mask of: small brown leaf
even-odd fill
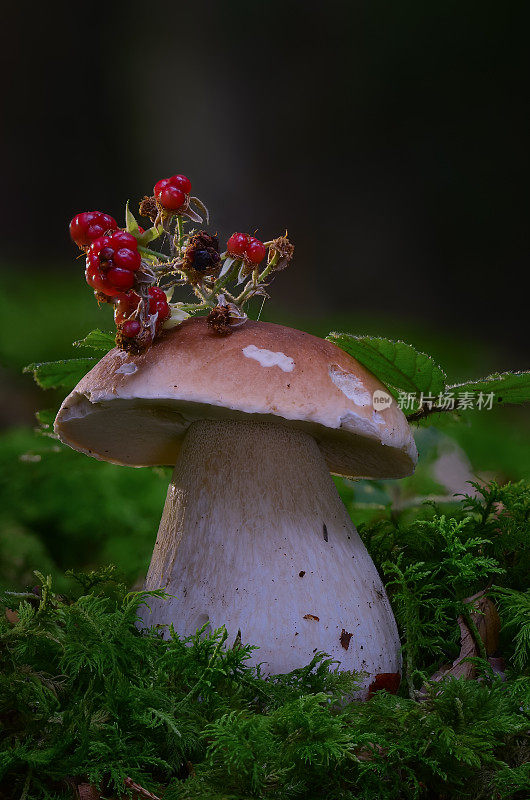
[[[374,681],[369,686],[367,699],[369,699],[378,691],[383,689],[387,691],[391,694],[396,694],[399,688],[401,681],[401,677],[400,673],[381,673],[376,675]]]
[[[152,793],[139,785],[133,782],[131,778],[127,777],[124,781],[124,785],[128,788],[132,789],[135,794],[148,800],[160,800],[157,796]]]
[[[477,610],[471,613],[471,618],[475,625],[483,642],[488,656],[492,655],[497,650],[500,630],[500,619],[494,604],[486,595],[484,590],[464,600],[465,604],[472,605]],[[465,659],[479,656],[479,651],[472,634],[462,616],[458,616],[458,622],[460,629],[460,637],[461,647],[459,655],[452,665],[446,665],[431,676],[431,681],[439,681],[443,678],[448,677],[458,678],[463,677],[470,679],[475,676],[475,665]]]
[[[342,647],[346,650],[348,650],[351,638],[352,638],[353,634],[348,632],[343,628],[340,637],[340,642]]]
[[[79,800],[101,800],[102,796],[100,792],[97,787],[92,784],[87,783],[77,784],[77,791]]]
[[[13,625],[13,626],[17,624],[19,621],[19,616],[18,612],[13,610],[9,608],[6,608],[5,612],[5,616],[9,624]]]

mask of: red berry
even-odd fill
[[[108,230],[113,230],[117,229],[117,223],[110,215],[97,211],[91,212],[83,212],[75,216],[71,221],[69,226],[71,238],[78,246],[82,248],[90,246],[92,242],[103,234]]]
[[[113,261],[116,266],[133,271],[139,270],[141,263],[141,257],[137,250],[133,250],[125,247],[122,247],[114,253]]]
[[[227,243],[227,250],[232,256],[243,257],[245,254],[250,238],[247,234],[239,233],[234,233],[229,239]]]
[[[122,334],[127,338],[133,338],[139,334],[141,330],[141,323],[137,320],[127,320],[123,325],[121,329]]]
[[[101,236],[106,232],[107,228],[103,225],[96,222],[96,223],[89,225],[86,231],[86,239],[90,242],[97,238]]]
[[[115,320],[117,324],[119,324],[129,317],[137,309],[140,302],[140,296],[135,292],[131,291],[119,295],[115,302],[114,309]]]
[[[111,285],[121,290],[126,290],[131,288],[134,284],[134,273],[127,269],[122,269],[118,267],[112,267],[106,274],[106,278]]]
[[[133,250],[136,250],[138,245],[135,237],[130,233],[126,231],[118,231],[112,235],[112,244],[115,249],[126,248]]]
[[[169,180],[170,185],[174,186],[182,190],[186,194],[190,194],[192,186],[191,182],[186,176],[178,174],[171,177]]]
[[[253,264],[259,264],[264,258],[266,254],[267,250],[265,246],[262,242],[255,238],[251,237],[246,249],[245,255],[247,260]]]
[[[169,181],[170,180],[166,178],[160,180],[155,184],[154,189],[154,195],[156,199],[159,199],[159,197],[163,189],[168,185]]]
[[[164,208],[171,211],[176,211],[184,205],[186,198],[184,192],[180,189],[170,185],[166,185],[162,190],[159,197],[159,201]]]
[[[149,296],[157,300],[161,300],[167,302],[167,297],[165,292],[160,287],[154,286],[149,288]]]
[[[158,321],[163,321],[169,317],[171,312],[169,305],[166,300],[160,300],[156,302],[156,311],[158,314]]]
[[[88,256],[98,255],[105,248],[111,246],[111,237],[105,236],[101,236],[94,240],[91,245],[88,252]]]
[[[114,297],[121,294],[122,290],[111,285],[106,276],[96,267],[87,267],[85,274],[87,282],[91,287],[104,294],[110,297]]]

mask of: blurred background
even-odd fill
[[[524,276],[528,263],[529,138],[527,4],[380,2],[162,2],[152,5],[119,2],[91,7],[64,2],[27,9],[10,4],[3,12],[3,90],[0,285],[0,584],[22,585],[36,568],[51,572],[115,560],[131,582],[140,581],[151,550],[167,484],[167,471],[129,470],[90,461],[33,432],[35,410],[55,407],[61,394],[41,392],[22,371],[24,364],[74,355],[71,344],[93,328],[112,329],[110,310],[96,306],[66,229],[70,218],[81,210],[103,209],[122,222],[125,200],[135,203],[163,176],[184,172],[209,208],[222,242],[235,230],[255,231],[265,239],[287,230],[297,249],[294,263],[277,277],[261,318],[289,323],[321,335],[335,329],[401,338],[434,355],[454,381],[500,370],[529,368],[528,317]],[[423,464],[410,486],[339,485],[347,501],[358,505],[353,515],[426,496],[447,497],[472,477],[516,480],[530,472],[530,419],[526,409],[507,408],[438,423],[417,433]]]

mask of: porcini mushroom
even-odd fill
[[[319,649],[341,661],[341,668],[366,671],[366,687],[376,674],[400,671],[399,638],[392,611],[380,577],[339,496],[330,474],[370,478],[399,478],[412,473],[418,456],[407,421],[393,399],[381,411],[373,408],[373,393],[386,390],[377,378],[333,343],[281,325],[250,321],[223,337],[212,332],[204,318],[194,318],[165,333],[146,353],[135,356],[115,348],[102,358],[63,402],[54,427],[63,442],[98,459],[129,466],[172,465],[174,469],[146,583],[148,589],[166,588],[172,599],[151,601],[146,623],[173,624],[179,635],[188,635],[207,622],[214,628],[225,625],[232,643],[240,634],[242,641],[260,645],[253,658],[269,673],[282,673],[307,664]]]

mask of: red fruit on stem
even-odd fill
[[[133,250],[137,250],[138,244],[136,238],[130,233],[126,231],[118,231],[112,235],[112,242],[115,249],[126,248]]]
[[[247,246],[245,253],[245,255],[248,261],[253,264],[259,264],[263,260],[265,256],[267,251],[265,246],[262,242],[255,238],[251,237]]]
[[[79,247],[84,248],[90,246],[94,240],[109,230],[113,230],[117,229],[117,224],[113,217],[107,214],[97,211],[91,212],[82,212],[74,217],[71,221],[69,227],[71,238]]]
[[[166,178],[160,180],[155,184],[154,189],[154,195],[156,199],[159,199],[159,197],[163,189],[168,185],[169,181],[170,180]]]
[[[85,273],[87,283],[93,288],[109,297],[116,297],[122,293],[122,289],[117,288],[110,283],[105,275],[96,267],[87,266]]]
[[[161,300],[167,302],[167,298],[166,294],[163,289],[156,286],[150,287],[149,296],[157,300]]]
[[[250,238],[247,234],[241,233],[234,233],[229,239],[227,243],[227,250],[232,256],[239,257],[244,257]]]
[[[141,257],[137,250],[133,250],[126,247],[122,247],[114,253],[113,260],[114,264],[119,267],[133,271],[135,271],[139,269],[141,265]]]
[[[114,311],[115,322],[119,324],[125,320],[137,309],[140,302],[140,297],[136,292],[131,291],[122,294],[121,293],[115,302]]]
[[[191,182],[186,176],[178,174],[173,176],[169,179],[169,183],[174,186],[182,190],[186,194],[190,194],[192,186]]]
[[[117,267],[112,267],[106,274],[106,278],[111,285],[123,291],[131,288],[134,284],[134,273],[130,270]]]
[[[167,184],[162,190],[159,196],[159,201],[164,208],[171,211],[176,211],[182,207],[185,203],[186,199],[184,192],[178,188]]]
[[[121,329],[122,334],[127,338],[133,338],[139,334],[141,330],[141,323],[137,320],[127,320],[123,325]]]
[[[163,321],[167,319],[170,315],[171,311],[169,305],[166,300],[157,300],[155,309],[158,314],[158,321]]]

